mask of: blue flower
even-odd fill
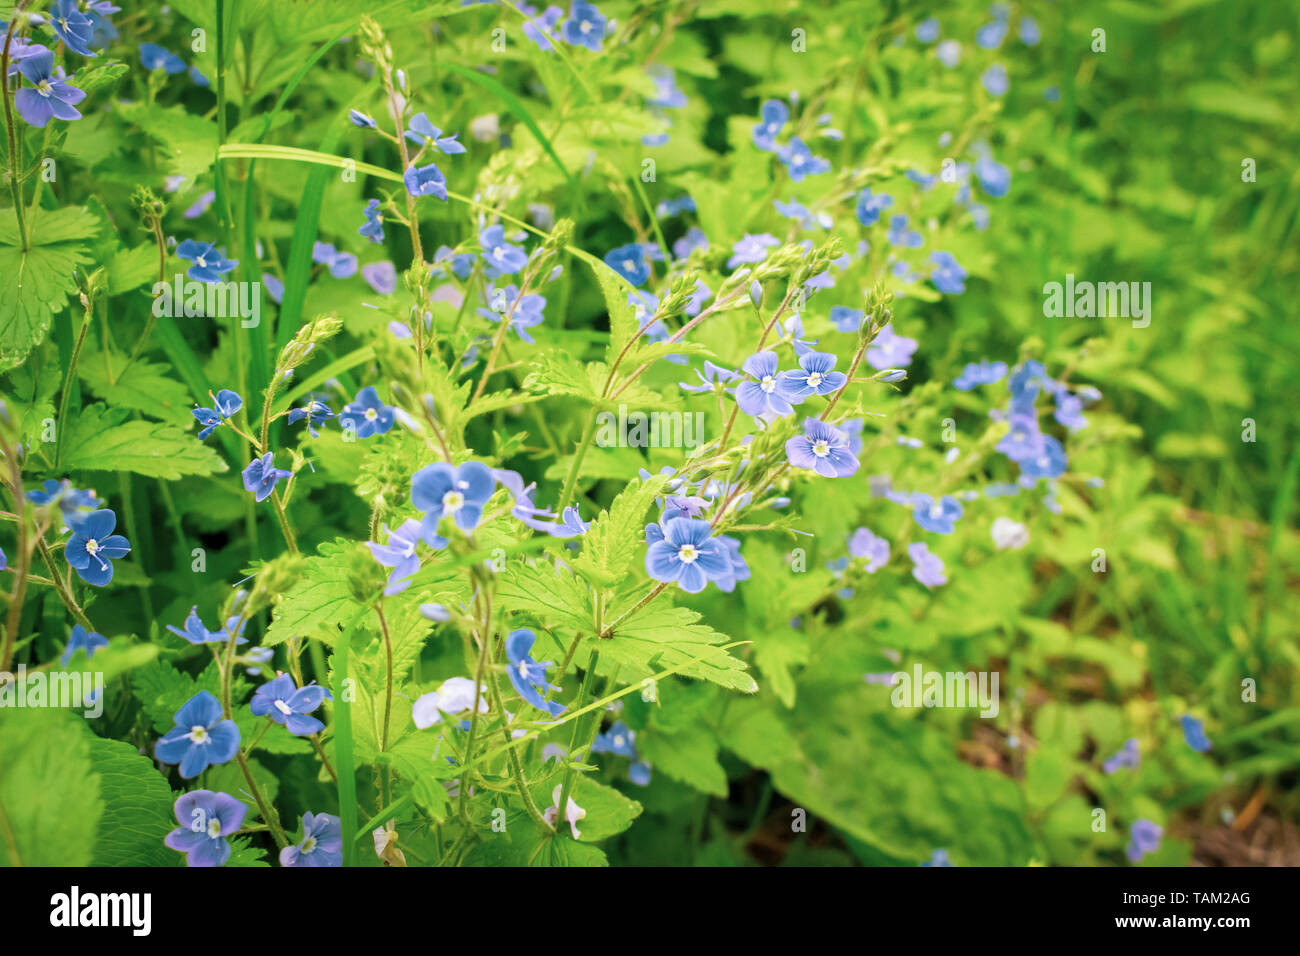
[[[79,490],[72,487],[68,479],[57,480],[48,479],[43,482],[43,490],[26,492],[28,500],[39,506],[57,504],[64,524],[70,527],[82,518],[89,511],[100,507],[103,503],[92,490]]]
[[[647,70],[656,88],[655,96],[647,101],[649,105],[661,108],[683,108],[688,104],[688,100],[684,93],[677,88],[675,81],[675,72],[672,68],[661,65],[655,65]]]
[[[890,228],[886,238],[891,246],[900,246],[906,248],[918,248],[924,244],[924,239],[919,232],[907,228],[909,220],[907,215],[900,214],[890,217]]]
[[[311,399],[305,406],[291,409],[287,417],[288,424],[293,424],[306,418],[309,433],[314,438],[319,436],[317,428],[335,416],[329,406],[319,400]]]
[[[397,530],[389,530],[387,544],[381,545],[374,542],[366,542],[375,560],[383,566],[393,568],[384,591],[385,595],[397,594],[410,586],[409,578],[420,569],[420,560],[416,550],[421,535],[421,522],[414,519],[407,519]]]
[[[53,65],[53,52],[33,45],[15,68],[31,85],[18,90],[14,95],[14,104],[25,120],[34,128],[44,128],[52,117],[68,121],[80,119],[82,114],[74,107],[87,96],[84,91],[67,83],[64,69]]]
[[[441,548],[446,542],[436,534],[443,517],[453,517],[456,524],[464,531],[471,531],[478,525],[484,506],[495,490],[496,481],[491,470],[481,462],[467,461],[457,467],[444,462],[436,462],[417,471],[411,478],[411,500],[416,509],[423,513],[423,532],[425,541],[432,547]]]
[[[554,661],[537,662],[529,656],[536,639],[534,632],[527,629],[519,629],[510,633],[506,640],[506,651],[510,666],[508,672],[511,681],[516,690],[527,703],[554,716],[558,716],[566,707],[555,701],[546,701],[543,695],[556,687],[546,681],[545,670],[556,665]]]
[[[209,766],[224,764],[235,757],[240,743],[240,733],[234,721],[223,717],[221,704],[208,690],[202,690],[189,700],[174,716],[175,727],[158,741],[155,747],[155,756],[162,763],[179,765],[181,778],[192,779]]]
[[[976,160],[974,167],[974,171],[984,191],[994,198],[1000,198],[1006,195],[1009,190],[1011,178],[1010,171],[1006,166],[995,161],[989,156],[985,155]]]
[[[224,256],[213,244],[187,239],[178,246],[176,252],[179,257],[194,263],[187,271],[186,275],[191,279],[206,283],[217,283],[222,281],[222,275],[235,269],[238,264],[238,260],[226,260]]]
[[[314,262],[326,266],[333,277],[342,279],[351,277],[357,272],[358,261],[355,255],[337,250],[333,245],[317,241],[313,244],[312,257]]]
[[[802,181],[806,176],[826,173],[832,168],[828,160],[814,155],[804,141],[798,137],[793,137],[786,145],[778,151],[778,157],[786,166],[792,180],[796,182]]]
[[[873,574],[888,562],[890,555],[890,546],[888,541],[882,537],[876,535],[867,528],[859,527],[850,538],[848,546],[851,558],[866,559],[865,571]]]
[[[1086,427],[1088,421],[1082,414],[1083,402],[1081,398],[1062,389],[1056,393],[1055,398],[1054,418],[1061,424],[1073,430]]]
[[[936,48],[936,56],[947,68],[952,69],[959,65],[962,52],[961,44],[952,39],[941,42]]]
[[[242,399],[234,390],[223,389],[215,396],[213,408],[200,407],[196,406],[192,411],[193,416],[198,420],[202,427],[198,435],[199,440],[203,440],[224,421],[230,418],[242,408]]]
[[[981,76],[981,83],[990,94],[999,97],[1005,95],[1009,87],[1009,83],[1006,69],[1003,64],[995,63],[986,70]]]
[[[651,780],[651,767],[649,763],[643,761],[639,761],[631,764],[628,769],[628,778],[630,782],[639,786],[648,786]]]
[[[181,58],[158,44],[145,42],[140,44],[139,53],[142,65],[149,71],[161,69],[168,74],[176,74],[186,70],[186,65]]]
[[[232,852],[228,839],[241,828],[248,809],[246,805],[228,794],[202,789],[183,794],[174,803],[174,814],[181,826],[169,832],[164,839],[166,847],[186,854],[188,867],[218,867],[227,862]]]
[[[445,176],[435,164],[430,163],[426,166],[417,168],[414,164],[408,166],[403,175],[403,182],[409,194],[414,197],[419,197],[431,195],[444,201],[448,199]]]
[[[762,105],[760,111],[761,121],[753,129],[753,142],[758,148],[768,151],[775,151],[777,147],[775,141],[781,130],[789,119],[789,107],[781,100],[767,100]]]
[[[1152,821],[1144,819],[1138,819],[1130,826],[1130,841],[1126,848],[1126,855],[1131,862],[1138,862],[1147,854],[1156,851],[1159,847],[1162,839],[1163,829]]]
[[[361,268],[361,275],[364,280],[375,292],[381,295],[390,295],[396,290],[397,282],[396,268],[390,260],[382,260],[377,262],[369,263]]]
[[[373,129],[377,128],[376,121],[370,116],[355,109],[349,109],[349,118],[356,127]]]
[[[710,580],[725,580],[731,575],[732,567],[725,546],[711,536],[710,522],[677,516],[661,526],[652,524],[651,528],[661,528],[662,538],[652,531],[647,536],[657,538],[650,541],[645,560],[645,567],[650,577],[660,582],[675,583],[685,591],[692,594],[702,592]]]
[[[563,511],[559,522],[552,527],[546,529],[548,534],[553,537],[563,539],[568,539],[585,535],[590,527],[590,522],[582,521],[578,507],[570,505],[566,507]]]
[[[196,66],[191,65],[188,70],[188,74],[192,81],[198,86],[206,88],[210,87],[210,81],[200,72]]]
[[[1199,753],[1207,752],[1212,748],[1212,743],[1205,734],[1202,721],[1188,714],[1181,717],[1180,722],[1185,741],[1190,748]]]
[[[995,449],[1013,461],[1021,462],[1040,455],[1043,450],[1043,437],[1039,429],[1037,418],[1032,414],[1013,413],[1008,417],[1009,430],[998,443]]]
[[[752,416],[772,415],[780,417],[792,414],[793,410],[791,404],[778,390],[778,357],[775,351],[766,350],[748,357],[741,368],[755,380],[741,382],[736,389],[736,401],[741,410]]]
[[[432,124],[425,113],[421,112],[415,115],[410,121],[405,137],[423,148],[428,148],[448,154],[459,154],[467,152],[466,147],[457,141],[458,133],[443,138],[441,130]]]
[[[929,17],[916,26],[914,33],[917,39],[923,43],[929,43],[933,42],[939,37],[940,25],[937,19],[933,17]]]
[[[908,550],[909,556],[913,562],[912,574],[917,581],[929,589],[947,584],[943,561],[937,556],[931,553],[925,543],[917,542],[909,545]]]
[[[346,429],[353,429],[358,439],[365,439],[377,434],[385,434],[391,429],[395,419],[395,409],[382,403],[374,386],[366,386],[359,391],[355,399],[343,407],[339,417],[341,425]]]
[[[898,335],[890,322],[883,327],[864,354],[868,364],[879,371],[892,368],[905,368],[911,364],[912,358],[919,344],[917,340]]]
[[[720,536],[715,539],[722,546],[730,567],[727,573],[717,578],[714,582],[720,590],[726,593],[731,593],[734,589],[736,584],[749,579],[751,575],[749,567],[740,552],[740,543],[738,539],[727,536]],[[744,506],[751,497],[747,495],[742,497],[740,507]]]
[[[606,26],[606,19],[595,6],[585,0],[574,0],[570,7],[563,31],[565,41],[572,45],[585,47],[595,52],[601,52],[602,41]]]
[[[274,452],[267,452],[260,458],[254,458],[242,472],[243,485],[247,491],[255,494],[255,500],[260,502],[270,495],[280,479],[292,478],[292,471],[276,468],[273,464]]]
[[[861,328],[865,315],[864,310],[855,310],[846,306],[833,306],[830,312],[830,320],[837,330],[844,333],[856,334]]]
[[[1137,738],[1130,738],[1125,744],[1123,748],[1110,758],[1103,762],[1102,771],[1109,775],[1122,768],[1137,768],[1140,763],[1140,757]]]
[[[954,387],[962,391],[969,391],[981,385],[993,384],[1001,380],[1007,374],[1007,366],[1005,362],[996,362],[990,363],[986,360],[979,363],[968,363],[953,383]]]
[[[792,404],[799,404],[812,395],[826,396],[834,393],[846,383],[847,377],[844,373],[833,370],[837,360],[835,354],[807,351],[798,358],[799,369],[781,371],[776,384],[781,396]]]
[[[93,57],[97,55],[91,51],[90,46],[93,38],[94,28],[91,21],[80,11],[77,0],[58,0],[48,13],[48,21],[50,26],[61,41],[72,51],[82,56]]]
[[[312,682],[298,689],[291,675],[286,674],[260,685],[249,704],[252,715],[267,718],[276,723],[285,726],[289,733],[298,736],[310,736],[324,729],[324,723],[308,714],[319,708],[328,694],[326,689]]]
[[[924,494],[915,494],[912,499],[915,521],[925,530],[940,534],[951,534],[954,530],[955,522],[965,513],[962,506],[952,495],[945,495],[936,502],[931,495]]]
[[[120,8],[116,6],[108,0],[91,0],[85,4],[84,14],[91,24],[93,31],[91,46],[100,49],[106,47],[109,43],[118,39],[119,34],[109,18],[109,14],[120,12]]]
[[[527,4],[519,7],[520,11],[530,18],[524,22],[523,32],[530,39],[542,50],[548,52],[554,49],[553,41],[556,39],[555,28],[564,14],[563,9],[557,6],[548,6],[541,16],[534,16],[536,8]]]
[[[727,394],[734,393],[735,387],[728,384],[742,378],[738,372],[717,365],[706,359],[702,371],[696,368],[695,373],[700,382],[698,385],[679,382],[679,387],[686,391],[694,393],[712,393]]]
[[[543,310],[547,301],[541,294],[531,293],[525,295],[519,300],[519,287],[513,283],[500,290],[493,290],[489,296],[492,309],[477,309],[478,313],[494,323],[500,322],[506,315],[510,315],[510,325],[523,341],[533,345],[534,340],[527,330],[541,324],[544,319]]]
[[[767,233],[760,234],[745,234],[733,247],[733,254],[727,262],[727,268],[732,269],[741,264],[762,262],[767,256],[767,249],[781,244],[777,238]]]
[[[598,734],[593,741],[590,752],[594,754],[601,753],[609,753],[630,758],[636,760],[637,752],[635,745],[635,732],[630,729],[624,721],[618,721],[611,725],[607,732]]]
[[[523,249],[505,242],[504,227],[500,224],[488,227],[479,234],[479,241],[483,249],[482,257],[486,265],[484,271],[489,278],[496,278],[502,275],[517,273],[527,265],[528,258]]]
[[[877,222],[882,212],[893,204],[893,197],[887,194],[873,195],[871,188],[864,188],[859,194],[856,207],[856,216],[861,225],[869,226]]]
[[[850,452],[847,434],[832,425],[813,418],[807,418],[804,424],[805,435],[790,437],[785,446],[788,460],[793,467],[813,470],[820,476],[829,478],[853,476],[861,466],[858,458]]]
[[[1007,22],[1003,19],[997,19],[983,26],[977,31],[976,38],[977,45],[984,49],[996,49],[1000,47],[1005,37],[1007,30]]]
[[[363,213],[367,221],[357,231],[363,236],[375,243],[383,243],[384,235],[379,201],[375,199],[370,199]]]
[[[936,265],[930,277],[939,291],[946,294],[959,294],[965,291],[964,281],[968,274],[960,265],[951,254],[943,251],[936,251],[931,253],[930,259]]]
[[[286,847],[280,851],[279,862],[283,867],[342,867],[343,849],[341,823],[338,817],[326,813],[314,814],[307,812],[302,816],[303,838],[297,844]]]
[[[949,857],[948,850],[941,848],[933,850],[931,859],[921,862],[920,867],[952,867],[953,865]]]
[[[168,630],[192,644],[199,645],[212,642],[225,643],[234,637],[237,645],[245,644],[248,640],[242,635],[248,621],[241,615],[233,615],[228,618],[222,631],[209,631],[197,613],[197,606],[192,606],[184,624],[183,630],[172,625],[166,625]]]
[[[603,262],[634,286],[642,286],[651,277],[651,266],[640,243],[631,243],[611,250],[604,258]]]
[[[1020,480],[1022,484],[1027,482],[1031,484],[1042,478],[1054,479],[1063,475],[1067,467],[1067,457],[1059,441],[1053,437],[1044,435],[1042,439],[1042,447],[1038,455],[1019,461],[1021,472]]]
[[[83,580],[94,586],[103,587],[113,579],[113,567],[111,561],[125,556],[131,549],[126,537],[113,533],[116,525],[116,514],[110,509],[99,509],[79,518],[71,525],[73,533],[65,548],[65,559]]]
[[[82,625],[78,624],[72,628],[67,646],[60,658],[60,665],[66,668],[78,649],[86,651],[87,661],[91,659],[99,647],[107,647],[109,643],[105,637],[95,632],[87,632]],[[4,555],[0,551],[0,562]],[[0,565],[0,571],[4,567]]]
[[[695,249],[704,250],[709,249],[709,242],[705,233],[697,226],[691,226],[684,235],[673,243],[672,247],[673,255],[679,259],[687,259]]]
[[[1041,36],[1040,30],[1035,20],[1032,17],[1026,16],[1021,19],[1019,27],[1019,36],[1022,42],[1028,46],[1035,46],[1040,42]]]

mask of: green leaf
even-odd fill
[[[581,841],[589,843],[602,841],[627,830],[642,812],[642,805],[615,789],[587,777],[581,777],[575,782],[571,794],[572,799],[586,812],[586,816],[578,823]],[[552,797],[548,805],[554,805],[553,795],[548,793],[544,797]]]
[[[13,368],[22,362],[30,350],[44,339],[54,313],[62,309],[76,287],[74,272],[92,261],[85,240],[92,238],[99,230],[100,220],[84,207],[69,206],[53,211],[33,208],[25,222],[31,248],[21,250],[16,218],[10,213],[0,217],[0,275],[4,276],[8,288],[0,300],[0,370]]]
[[[83,720],[66,710],[48,707],[17,708],[0,693],[0,811],[0,861],[2,865],[81,867],[90,865],[104,810],[100,780],[94,769],[90,748],[90,735]],[[6,685],[9,694],[23,692],[12,680]]]
[[[101,828],[95,840],[92,862],[93,866],[180,866],[184,857],[164,846],[163,839],[177,824],[173,811],[175,797],[168,784],[149,758],[140,754],[128,742],[94,737],[90,743],[90,754],[100,779],[106,825]]]
[[[501,575],[496,595],[504,609],[529,615],[539,623],[551,627],[561,626],[590,632],[594,628],[593,607],[587,586],[573,575],[571,570],[544,560],[509,564]]]
[[[126,421],[129,411],[125,408],[109,409],[97,403],[83,409],[72,424],[63,450],[62,465],[67,470],[102,471],[129,471],[141,475],[175,481],[186,475],[211,475],[227,471],[228,467],[215,451],[173,425],[136,420]]]
[[[742,661],[734,657],[720,645],[729,640],[726,636],[699,622],[701,615],[693,610],[650,603],[617,626],[611,638],[599,640],[595,647],[600,651],[602,671],[610,664],[618,664],[620,680],[646,678],[659,670],[681,666],[676,672],[683,676],[704,680],[747,693],[757,691],[757,685]]]
[[[187,181],[193,182],[211,167],[218,146],[217,127],[214,121],[189,112],[179,106],[162,107],[141,101],[128,104],[119,102],[116,107],[117,114],[138,127],[155,141],[168,172],[186,177]]]
[[[353,595],[349,584],[348,563],[341,556],[360,547],[357,542],[338,539],[321,545],[317,556],[308,558],[298,580],[278,600],[273,613],[273,620],[262,642],[267,647],[282,643],[290,638],[314,636],[331,645],[337,636],[337,626],[355,616],[360,607]]]
[[[672,734],[649,730],[637,735],[638,754],[652,765],[654,771],[686,784],[701,792],[720,797],[727,796],[727,775],[718,760],[718,742],[712,733],[700,723]]]
[[[646,514],[667,483],[667,476],[653,475],[647,480],[634,480],[616,497],[609,509],[596,518],[583,540],[582,554],[572,562],[575,569],[592,584],[599,587],[613,587],[626,576],[644,542],[643,528]]]
[[[190,410],[194,401],[187,387],[169,376],[170,366],[162,363],[154,363],[142,358],[137,359],[123,370],[124,358],[113,355],[114,377],[112,381],[102,353],[83,355],[77,369],[78,376],[89,385],[92,391],[107,402],[109,406],[128,408],[176,425],[188,425],[193,419]]]

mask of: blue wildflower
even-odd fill
[[[508,672],[511,681],[516,690],[527,703],[554,716],[558,716],[566,707],[558,702],[545,700],[543,695],[549,691],[557,688],[547,682],[545,673],[547,668],[555,666],[555,661],[537,662],[531,658],[530,653],[536,641],[534,632],[527,629],[519,629],[510,633],[506,640],[506,651],[510,666]]]
[[[1001,380],[1007,374],[1007,366],[1005,362],[989,362],[985,360],[978,363],[968,363],[953,383],[954,387],[962,391],[969,391],[981,385],[993,384]]]
[[[709,242],[705,233],[697,226],[691,226],[684,235],[673,243],[672,247],[673,255],[679,259],[686,259],[695,250],[708,250]]]
[[[948,851],[943,848],[938,848],[933,851],[930,859],[922,862],[920,867],[952,867],[953,865],[949,857]]]
[[[302,816],[303,836],[298,843],[284,848],[279,852],[279,863],[285,867],[342,867],[343,849],[341,823],[338,817],[326,813],[314,814],[307,812]]]
[[[247,621],[242,615],[233,615],[228,618],[223,629],[219,631],[209,631],[197,613],[197,605],[192,607],[181,630],[173,625],[166,625],[168,630],[192,644],[199,645],[209,643],[226,643],[233,637],[237,645],[246,644],[247,640],[243,635]]]
[[[444,462],[439,462],[426,466],[415,473],[411,480],[411,500],[416,509],[423,513],[423,531],[425,540],[432,547],[442,547],[446,540],[437,536],[438,527],[443,517],[453,517],[458,527],[467,532],[472,531],[479,523],[483,508],[495,489],[496,481],[491,470],[480,462],[468,461],[456,467]]]
[[[633,286],[640,286],[645,284],[651,276],[651,267],[641,243],[631,243],[611,250],[604,258],[604,262]]]
[[[585,47],[595,52],[601,52],[602,41],[606,26],[606,19],[594,5],[584,0],[573,0],[563,28],[564,41],[572,45]]]
[[[1103,762],[1102,771],[1109,775],[1122,768],[1136,768],[1141,763],[1137,738],[1130,738],[1116,754]]]
[[[675,80],[675,72],[672,68],[657,64],[647,70],[656,88],[655,96],[647,101],[649,105],[661,108],[682,108],[687,105],[688,100],[684,93],[677,88]]]
[[[787,458],[793,467],[813,470],[820,476],[829,478],[848,477],[856,473],[861,465],[858,458],[849,451],[848,437],[844,432],[832,425],[813,418],[807,418],[804,424],[805,434],[790,438],[785,445]]]
[[[1062,446],[1058,440],[1051,436],[1043,435],[1042,440],[1042,447],[1038,455],[1019,461],[1021,472],[1020,480],[1022,484],[1027,482],[1031,484],[1042,478],[1054,479],[1063,475],[1067,467],[1067,457]]]
[[[1203,722],[1189,714],[1181,716],[1180,722],[1185,741],[1190,748],[1199,753],[1207,752],[1212,748],[1212,743],[1205,734]]]
[[[890,543],[882,537],[876,535],[867,528],[858,527],[848,542],[849,553],[852,558],[866,559],[865,571],[873,574],[888,562],[890,555]]]
[[[388,531],[388,542],[383,545],[373,542],[365,542],[376,560],[382,565],[393,569],[384,590],[386,596],[398,593],[406,589],[411,583],[408,579],[420,569],[420,559],[416,551],[421,535],[421,521],[409,518],[397,529]]]
[[[54,68],[53,52],[33,44],[15,68],[31,85],[18,90],[14,95],[14,105],[26,121],[35,128],[44,128],[51,118],[73,121],[81,118],[82,114],[74,107],[87,96],[84,91],[67,83],[63,67]]]
[[[912,499],[915,520],[924,530],[944,535],[953,533],[956,521],[965,513],[962,505],[951,495],[945,495],[936,502],[933,497],[927,494],[915,494]]]
[[[549,52],[554,49],[553,42],[556,38],[555,30],[560,20],[565,15],[563,9],[557,6],[548,6],[541,16],[534,16],[536,8],[526,3],[518,8],[529,18],[524,22],[523,33],[530,39],[543,51]]]
[[[1035,20],[1031,16],[1026,16],[1021,19],[1019,26],[1019,38],[1026,46],[1035,46],[1040,42],[1041,36],[1040,30]]]
[[[753,142],[758,148],[768,151],[775,151],[777,147],[775,141],[781,130],[789,119],[789,107],[781,100],[767,100],[762,105],[760,111],[761,121],[753,129]]]
[[[344,428],[353,430],[357,438],[365,439],[377,434],[385,434],[391,429],[395,419],[395,409],[382,403],[374,386],[366,386],[360,390],[353,401],[344,406],[340,414],[340,423]]]
[[[178,765],[181,778],[192,779],[209,766],[225,764],[236,756],[240,741],[240,733],[234,721],[223,717],[221,704],[208,690],[202,690],[189,700],[174,716],[175,727],[159,740],[155,747],[155,756],[162,763]]]
[[[877,222],[883,210],[892,205],[893,197],[887,194],[873,195],[871,188],[865,188],[858,194],[856,209],[856,216],[861,225],[869,226]]]
[[[759,234],[745,234],[733,247],[733,254],[727,262],[727,268],[732,269],[741,264],[747,264],[761,262],[768,256],[768,248],[781,245],[780,241],[776,237],[766,233]]]
[[[847,377],[844,373],[833,370],[837,360],[835,354],[807,351],[798,358],[799,368],[781,372],[777,380],[777,388],[783,398],[793,404],[799,404],[812,395],[826,396],[834,393],[846,383]]]
[[[447,154],[459,154],[467,152],[466,147],[457,141],[458,134],[444,137],[441,130],[432,124],[425,113],[421,112],[412,117],[404,137],[420,146]]]
[[[361,128],[366,128],[373,129],[377,128],[376,121],[370,116],[355,109],[349,109],[349,118],[354,125]]]
[[[1126,855],[1131,862],[1139,862],[1146,854],[1154,852],[1159,848],[1163,834],[1163,829],[1152,821],[1144,819],[1138,819],[1130,826],[1130,840],[1126,848]]]
[[[223,389],[214,397],[214,407],[210,408],[196,406],[192,411],[192,415],[196,418],[202,427],[198,435],[199,440],[204,439],[224,421],[230,418],[242,408],[242,399],[234,390]]]
[[[78,650],[84,650],[88,661],[100,647],[107,647],[109,643],[105,637],[95,632],[87,632],[81,624],[77,624],[72,629],[67,646],[60,658],[60,663],[65,669]],[[0,559],[4,558],[2,552],[0,552]]]
[[[866,313],[862,310],[855,310],[846,306],[833,306],[830,312],[830,320],[837,330],[844,333],[856,334],[862,326]]]
[[[892,368],[905,368],[911,364],[913,356],[919,345],[917,340],[896,334],[891,321],[882,328],[865,353],[866,361],[876,370],[881,371]]]
[[[414,164],[409,165],[403,175],[403,182],[409,194],[414,197],[419,197],[432,195],[444,201],[448,200],[445,176],[435,164],[430,163],[426,166],[417,168]]]
[[[318,719],[308,715],[319,708],[328,695],[326,689],[312,682],[298,689],[291,675],[285,674],[263,684],[256,690],[249,706],[252,714],[259,717],[267,717],[272,721],[283,726],[294,736],[310,736],[323,730],[325,725]]]
[[[177,74],[186,70],[186,64],[180,57],[161,46],[153,43],[140,43],[139,52],[141,63],[146,69],[151,71],[161,69],[168,74]]]
[[[1005,66],[1000,63],[995,63],[986,70],[981,76],[981,83],[990,95],[999,97],[1005,95],[1009,88],[1009,81]]]
[[[650,577],[658,581],[677,584],[685,591],[692,594],[701,592],[710,580],[726,579],[731,573],[731,562],[724,546],[711,536],[711,527],[708,521],[679,517],[668,521],[662,527],[662,538],[651,541],[645,557],[645,567]]]
[[[312,258],[315,263],[326,266],[333,277],[341,279],[352,277],[356,272],[358,267],[358,261],[355,255],[337,250],[333,245],[317,241],[313,244],[312,253]]]
[[[917,581],[929,589],[947,584],[947,579],[944,573],[944,563],[939,557],[931,553],[925,543],[917,542],[909,545],[908,552],[913,564],[912,574]]]
[[[766,350],[748,357],[741,368],[755,380],[741,382],[736,389],[737,404],[744,413],[755,417],[770,415],[781,417],[792,414],[793,410],[791,404],[778,390],[778,357],[776,351]]]
[[[918,231],[908,229],[909,216],[902,214],[891,216],[889,229],[886,239],[891,246],[898,246],[906,248],[918,248],[924,244],[924,239]]]
[[[113,576],[112,560],[124,557],[130,550],[129,542],[124,536],[113,533],[116,525],[116,514],[110,509],[100,509],[80,517],[71,525],[73,533],[65,548],[65,559],[83,580],[94,586],[103,587],[111,581]]]
[[[384,235],[379,201],[375,199],[370,199],[363,213],[367,221],[357,231],[363,236],[375,243],[383,243]]]
[[[933,42],[938,38],[940,29],[939,21],[933,17],[929,17],[916,26],[914,33],[915,37],[922,43],[929,43]]]
[[[262,456],[251,461],[242,472],[243,485],[247,491],[254,493],[256,501],[262,501],[271,494],[279,480],[291,478],[293,473],[289,470],[276,468],[273,463],[274,452],[268,451]]]
[[[68,49],[82,56],[93,57],[97,55],[89,48],[93,38],[94,28],[90,21],[80,10],[77,0],[58,0],[48,12],[48,22],[51,28]]]
[[[174,814],[181,826],[169,832],[164,839],[165,846],[185,854],[188,867],[219,867],[226,863],[232,852],[228,839],[240,830],[247,812],[247,806],[230,795],[201,789],[184,794],[175,801]]]
[[[959,294],[965,291],[964,281],[968,274],[949,252],[936,251],[931,253],[930,259],[936,265],[930,277],[939,291],[946,294]]]
[[[824,158],[815,156],[800,137],[794,137],[778,151],[778,157],[786,167],[792,180],[796,182],[802,181],[806,176],[826,173],[832,168],[830,162]]]
[[[314,438],[319,436],[317,428],[336,415],[325,403],[311,398],[305,406],[291,409],[287,417],[288,424],[293,424],[306,418],[309,434]]]
[[[624,721],[616,721],[605,733],[598,733],[593,741],[590,752],[594,754],[603,753],[609,753],[630,758],[636,760],[637,752],[635,745],[635,732],[631,730]]]
[[[238,260],[226,260],[224,256],[213,244],[187,239],[177,247],[176,252],[179,257],[194,263],[185,273],[191,279],[206,283],[217,283],[222,281],[222,275],[235,269],[238,264]]]
[[[479,236],[480,243],[483,248],[482,258],[486,264],[484,271],[489,278],[496,278],[503,275],[517,273],[527,265],[528,257],[522,248],[506,243],[504,235],[504,227],[499,223],[482,231]]]
[[[710,393],[729,394],[734,393],[735,389],[730,383],[742,378],[738,372],[717,365],[708,360],[704,360],[703,371],[696,369],[695,373],[700,382],[698,385],[679,382],[679,387],[686,391],[694,393]]]

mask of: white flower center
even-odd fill
[[[778,131],[779,127],[776,123],[767,123],[766,130],[769,134],[774,135]]]
[[[1049,459],[1045,456],[1041,456],[1037,461],[1037,466],[1044,469],[1048,467],[1050,463]]]
[[[96,539],[91,538],[87,540],[85,547],[88,554],[94,556],[99,549],[100,545]]]
[[[378,413],[376,409],[371,408],[366,410],[365,417],[367,421],[373,421],[378,417]]]
[[[580,31],[585,34],[590,32],[593,28],[593,24],[588,20],[582,20],[580,23]]]
[[[207,832],[209,838],[214,839],[218,838],[221,834],[221,823],[219,819],[215,818],[208,821]]]
[[[44,79],[39,82],[37,86],[38,92],[43,96],[47,98],[52,95],[52,90],[51,85],[48,79]]]
[[[204,257],[200,255],[196,259],[196,263],[200,268],[206,267],[206,263]]]
[[[449,514],[455,513],[462,508],[465,502],[465,498],[462,493],[453,490],[446,493],[443,498],[442,502],[444,513]]]
[[[317,847],[317,839],[313,836],[308,836],[303,842],[300,848],[301,854],[305,855],[313,853]]]
[[[622,735],[617,735],[614,739],[615,746],[620,748],[625,745],[626,738]]]
[[[943,515],[943,509],[938,505],[934,505],[930,510],[930,515],[932,519],[940,519]]]
[[[698,552],[694,545],[687,544],[680,547],[678,554],[680,560],[684,563],[692,563],[698,558]]]
[[[276,699],[274,705],[283,715],[288,716],[292,714],[291,708],[282,700]]]
[[[812,450],[815,455],[823,458],[828,456],[830,450],[828,442],[823,439],[813,443]]]
[[[194,744],[204,744],[209,742],[209,736],[206,728],[199,725],[192,726],[191,731],[188,736]]]
[[[768,375],[762,378],[760,382],[760,386],[764,392],[770,393],[774,391],[775,385],[774,376]]]
[[[500,263],[504,258],[505,252],[503,247],[495,247],[492,251],[493,258]]]
[[[817,372],[813,372],[808,375],[808,384],[815,387],[821,384],[823,377],[822,373]]]
[[[528,662],[525,660],[521,660],[517,666],[520,675],[526,679],[528,678]]]

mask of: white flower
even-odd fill
[[[1025,525],[1005,517],[999,517],[994,522],[991,529],[992,538],[998,550],[1003,550],[1009,548],[1018,550],[1024,547],[1029,541],[1029,532]]]

